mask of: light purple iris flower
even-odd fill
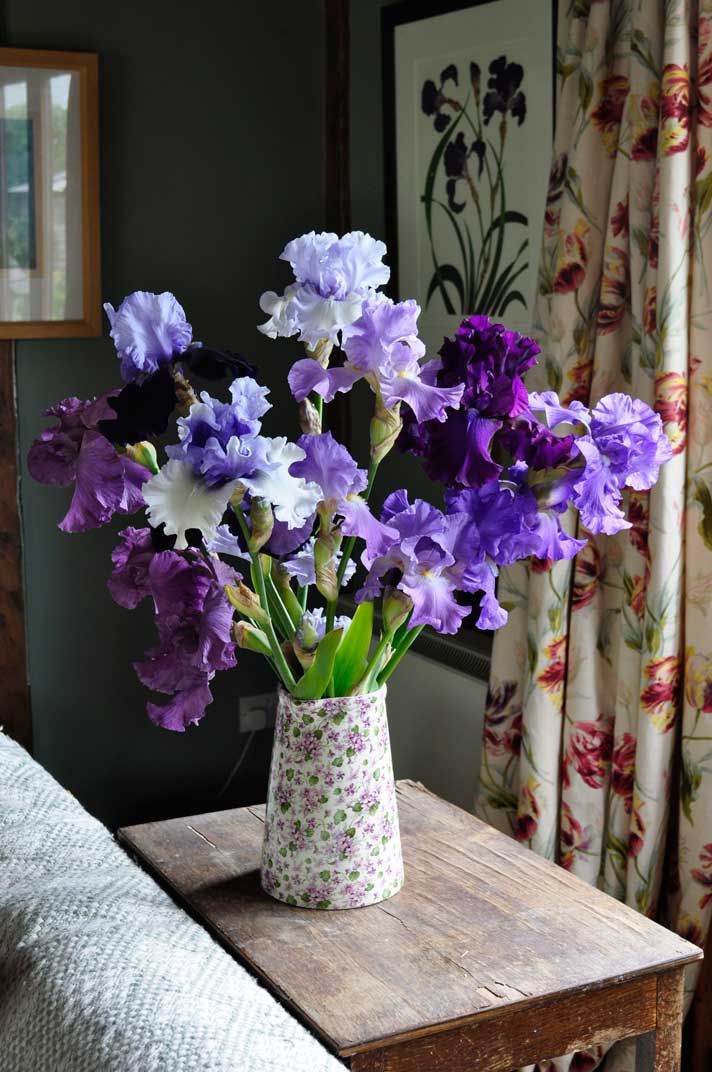
[[[291,474],[317,484],[322,490],[321,501],[316,510],[329,522],[336,513],[343,518],[340,528],[344,535],[360,537],[370,544],[383,538],[392,539],[395,534],[374,517],[367,503],[360,494],[368,485],[366,470],[359,468],[347,449],[335,440],[329,431],[319,435],[302,435],[297,443],[304,453],[304,458],[290,466]]]
[[[110,592],[119,604],[132,609],[146,596],[152,597],[159,640],[134,667],[141,682],[147,687],[172,697],[166,705],[147,703],[147,713],[155,725],[182,733],[189,725],[199,722],[212,698],[209,684],[216,672],[235,666],[235,645],[231,632],[233,613],[224,593],[224,585],[237,583],[238,574],[214,557],[208,562],[196,552],[152,551],[150,529],[138,530],[130,528],[121,533],[122,542],[113,553],[114,570],[109,582]]]
[[[527,467],[520,464],[509,471],[510,480],[505,485],[493,480],[481,487],[446,491],[445,499],[449,512],[467,514],[473,526],[472,536],[477,556],[484,557],[501,567],[532,556],[539,559],[555,561],[572,559],[587,541],[575,539],[563,530],[558,516],[547,510],[540,509],[532,490],[524,483]]]
[[[258,329],[271,338],[297,336],[311,348],[324,339],[336,344],[340,332],[359,316],[363,299],[376,288],[389,280],[390,270],[381,261],[387,249],[383,243],[360,231],[351,232],[341,237],[333,233],[316,233],[312,231],[288,243],[280,257],[289,262],[294,272],[295,280],[282,295],[267,291],[260,297],[260,308],[270,316]]]
[[[203,391],[200,396],[201,401],[192,405],[188,416],[177,421],[180,444],[166,448],[169,457],[187,459],[210,487],[238,479],[253,472],[265,461],[266,447],[264,438],[259,435],[262,417],[272,406],[267,400],[269,389],[259,384],[252,377],[239,377],[230,385],[231,403],[221,402]]]
[[[92,401],[84,401],[71,397],[44,411],[42,415],[57,418],[58,424],[43,431],[28,452],[28,468],[34,479],[43,484],[62,486],[74,485],[74,491],[68,512],[59,524],[61,530],[69,533],[86,531],[107,523],[115,513],[130,514],[145,506],[140,488],[150,475],[148,470],[117,451],[98,429],[98,422],[116,420],[116,413],[107,403],[113,392]]]
[[[356,595],[357,602],[376,598],[382,591],[386,577],[413,600],[413,609],[410,626],[431,625],[439,632],[452,634],[458,631],[464,618],[471,612],[471,608],[462,606],[455,598],[455,592],[482,592],[478,628],[497,628],[505,623],[507,616],[495,597],[496,567],[477,552],[476,537],[471,520],[465,513],[446,514],[420,499],[411,505],[406,492],[402,490],[388,496],[380,518],[388,527],[396,530],[396,539],[389,543],[385,540],[366,547],[361,560],[368,570],[366,582]]]
[[[620,507],[624,487],[642,490],[651,488],[658,479],[660,466],[672,457],[672,448],[665,434],[660,416],[642,401],[621,393],[614,393],[604,397],[590,413],[580,402],[563,407],[553,391],[529,397],[532,410],[542,410],[550,427],[580,424],[586,431],[573,440],[573,445],[585,463],[583,467],[574,467],[552,486],[550,502],[558,507],[567,497],[579,511],[582,523],[591,532],[611,535],[631,526]]]
[[[313,514],[317,503],[322,496],[319,486],[302,479],[290,471],[292,464],[304,458],[304,451],[284,437],[265,437],[259,434],[261,417],[271,407],[266,398],[268,390],[249,377],[240,377],[231,386],[232,403],[223,403],[202,392],[201,401],[192,405],[188,417],[178,419],[180,444],[166,448],[171,461],[189,462],[197,479],[209,488],[228,488],[226,499],[230,497],[229,485],[237,481],[254,495],[266,499],[273,505],[276,519],[291,529],[301,529]]]
[[[103,305],[111,326],[110,334],[121,362],[121,375],[126,382],[130,382],[143,375],[150,375],[186,351],[192,341],[192,329],[186,318],[183,308],[171,292],[157,294],[138,290],[124,298],[117,311],[109,302]]]
[[[464,389],[463,384],[443,388],[434,385],[434,370],[419,363],[426,350],[417,333],[417,322],[421,307],[413,300],[396,303],[382,294],[375,294],[364,301],[360,317],[343,332],[343,347],[347,360],[343,366],[325,369],[313,360],[303,359],[295,363],[289,374],[289,384],[297,401],[301,401],[314,391],[328,402],[339,392],[347,392],[358,379],[365,378],[373,390],[381,397],[386,408],[391,410],[402,400],[412,409],[418,421],[435,420],[441,422],[446,419],[448,408],[458,408]]]
[[[318,607],[310,611],[306,611],[303,617],[301,629],[302,635],[305,628],[306,627],[313,632],[318,642],[324,637],[326,629],[326,620],[323,607]],[[351,618],[346,615],[337,615],[334,620],[334,629],[340,629],[347,630],[351,623]]]

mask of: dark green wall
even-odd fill
[[[269,343],[256,332],[259,292],[286,282],[274,259],[290,236],[323,226],[323,41],[321,0],[274,0],[268,5],[221,0],[200,4],[183,0],[92,0],[5,0],[6,43],[11,46],[96,51],[100,54],[103,292],[115,304],[131,289],[173,290],[184,305],[197,338],[242,350],[260,365],[262,381],[273,387],[279,415],[268,427],[283,430],[294,420],[285,384],[290,345]],[[237,734],[237,695],[270,687],[262,668],[243,657],[241,669],[216,679],[216,698],[201,726],[181,736],[154,728],[144,714],[145,695],[129,664],[151,640],[150,617],[117,608],[104,588],[118,525],[85,536],[64,536],[55,527],[67,504],[67,492],[35,485],[23,472],[22,497],[30,675],[36,757],[93,812],[112,824],[226,806],[214,796],[244,742]],[[88,397],[118,383],[118,370],[110,340],[29,341],[17,345],[19,427],[22,455],[43,425],[39,410],[70,393]],[[263,799],[269,738],[261,734],[236,793],[244,799]]]

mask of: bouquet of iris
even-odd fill
[[[105,305],[125,384],[95,400],[66,399],[45,412],[57,421],[31,446],[28,468],[37,481],[75,487],[61,530],[78,533],[107,523],[115,514],[145,513],[146,523],[121,531],[108,584],[113,599],[130,610],[148,598],[154,607],[157,642],[133,665],[142,684],[169,699],[148,702],[148,715],[156,725],[181,732],[204,716],[214,675],[235,666],[237,648],[257,652],[269,661],[282,688],[269,801],[276,820],[268,824],[262,883],[275,896],[323,908],[368,903],[396,891],[402,878],[383,699],[386,683],[423,627],[452,635],[472,612],[479,628],[496,629],[508,618],[495,593],[499,567],[530,557],[552,561],[571,558],[584,545],[561,525],[564,512],[573,505],[589,533],[613,533],[629,525],[621,508],[623,488],[650,489],[671,452],[660,418],[647,405],[621,394],[608,395],[592,411],[577,401],[563,406],[553,392],[528,393],[522,378],[540,351],[535,342],[481,316],[467,317],[431,360],[418,336],[416,301],[393,302],[380,289],[389,279],[384,244],[358,231],[343,236],[311,233],[291,241],[280,256],[290,264],[295,278],[282,295],[263,293],[264,335],[297,339],[306,349],[287,374],[302,430],[296,441],[264,434],[269,392],[241,356],[195,343],[183,309],[172,293],[133,292],[116,309]],[[369,464],[362,468],[328,428],[328,403],[358,385],[373,392]],[[444,488],[444,509],[399,490],[374,507],[377,470],[394,446],[418,456],[429,477]],[[229,399],[193,391],[191,373],[206,379],[230,378]],[[353,576],[357,609],[351,619],[338,613],[340,592]],[[177,437],[159,464],[157,444],[177,413]],[[332,855],[315,863],[314,840],[318,835]],[[371,843],[381,846],[375,872]]]

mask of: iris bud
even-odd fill
[[[269,539],[272,533],[274,522],[272,507],[268,500],[261,498],[253,498],[250,507],[250,523],[251,531],[248,543],[248,549],[253,553],[259,551]]]
[[[271,656],[272,652],[267,637],[263,631],[250,623],[243,621],[239,621],[233,624],[233,636],[239,648],[255,652],[262,655]]]
[[[392,448],[402,428],[402,419],[400,415],[400,402],[396,404],[394,408],[389,410],[385,408],[381,399],[377,396],[374,414],[370,424],[371,460],[378,464]]]
[[[159,472],[159,468],[157,460],[157,454],[154,445],[147,441],[142,441],[134,444],[127,444],[125,451],[127,457],[148,469],[151,473],[155,474]]]
[[[409,619],[413,607],[413,603],[411,597],[397,588],[389,587],[384,590],[382,608],[384,625],[386,633],[393,633]]]
[[[229,602],[242,615],[260,623],[266,623],[269,619],[267,612],[263,609],[257,594],[241,582],[236,586],[225,585],[225,592]]]
[[[316,408],[309,398],[305,398],[299,405],[298,412],[299,426],[303,434],[312,435],[317,435],[321,434],[322,428],[321,418]]]
[[[334,531],[324,535],[320,534],[315,541],[314,550],[314,556],[316,580],[316,587],[328,602],[333,602],[338,597],[338,590],[336,560],[336,556],[341,544],[341,532]]]

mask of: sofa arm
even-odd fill
[[[125,854],[108,831],[19,746],[0,732],[0,1052],[3,1072],[267,1072],[342,1072],[344,1067]]]

